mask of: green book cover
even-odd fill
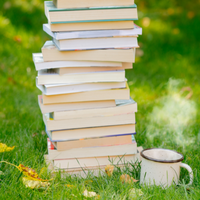
[[[124,9],[137,8],[136,4],[129,6],[118,6],[102,7],[90,7],[82,8],[64,9],[60,9],[56,8],[54,4],[53,5],[53,1],[45,1],[44,4],[45,2],[45,7],[50,11],[48,12],[64,11],[71,11],[86,10],[95,10],[110,9]]]

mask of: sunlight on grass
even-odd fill
[[[135,87],[130,84],[129,84],[131,92],[131,96],[134,100],[137,96],[137,102],[138,100],[139,104],[141,104],[145,102],[148,102],[150,99],[151,101],[156,99],[157,95],[156,96],[156,91],[152,91],[151,87],[147,85],[145,85],[141,87]]]
[[[146,27],[147,32],[156,32],[160,34],[167,34],[165,33],[170,34],[171,32],[171,28],[169,24],[170,23],[166,21],[166,22],[160,19],[152,19],[151,22],[147,28]],[[142,24],[144,23],[143,21]]]
[[[41,1],[42,0],[28,0],[30,1],[24,0],[20,0],[14,1],[16,0],[12,0],[10,1],[6,1],[4,4],[4,9],[10,9],[12,7],[20,7],[23,11],[27,12],[31,12],[35,6],[36,7],[42,9],[43,9],[43,5]]]

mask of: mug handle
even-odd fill
[[[193,174],[193,172],[190,166],[184,163],[180,163],[180,167],[182,167],[186,169],[187,169],[188,173],[189,171],[190,181],[187,185],[191,185],[193,182],[193,177],[194,179]]]

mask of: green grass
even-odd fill
[[[198,111],[200,107],[199,99],[200,95],[200,72],[199,68],[200,58],[199,49],[200,43],[199,34],[200,30],[199,25],[199,10],[200,4],[198,0],[194,2],[173,0],[174,1],[138,1],[139,18],[138,25],[143,26],[143,35],[138,38],[141,47],[133,69],[126,72],[131,91],[131,96],[138,104],[136,141],[145,148],[160,147],[174,149],[184,154],[183,162],[188,164],[192,167],[194,174],[193,185],[188,188],[185,184],[190,180],[186,170],[181,169],[180,186],[172,186],[166,190],[159,187],[148,187],[140,186],[138,182],[134,185],[122,184],[119,180],[121,173],[127,173],[139,180],[139,168],[126,169],[125,171],[116,170],[111,178],[104,175],[97,177],[90,175],[85,178],[67,176],[64,180],[57,176],[47,191],[32,190],[24,187],[19,171],[5,164],[0,164],[0,169],[5,174],[0,176],[0,199],[84,199],[82,194],[85,188],[98,193],[102,199],[128,199],[128,192],[131,187],[141,188],[144,194],[138,199],[200,199],[200,161],[199,157],[200,147],[200,115]],[[43,9],[43,0],[32,0],[28,1],[20,0],[16,1],[12,0],[8,1],[2,0],[0,4],[0,109],[0,142],[5,143],[10,146],[16,146],[12,152],[0,153],[1,159],[17,165],[21,163],[34,169],[38,172],[45,166],[43,155],[47,153],[46,135],[43,134],[44,126],[37,102],[37,96],[40,92],[36,89],[35,82],[36,73],[32,59],[32,53],[41,51],[42,44],[49,38],[42,30],[42,24],[47,22]],[[180,94],[181,87],[191,87],[193,94],[189,100],[185,100],[186,92]],[[175,82],[168,91],[171,76]],[[76,186],[70,189],[67,184]],[[50,178],[48,174],[42,178]],[[192,108],[195,112],[190,112]],[[177,135],[178,131],[182,135]]]

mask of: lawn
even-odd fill
[[[124,170],[116,169],[111,177],[104,175],[96,177],[91,174],[85,178],[68,176],[62,180],[59,174],[51,183],[49,189],[43,191],[26,188],[22,182],[22,175],[15,167],[0,163],[0,171],[4,172],[0,176],[0,199],[84,199],[83,194],[84,189],[95,192],[100,195],[100,199],[128,199],[129,190],[134,187],[142,189],[144,194],[137,199],[200,199],[200,161],[199,157],[200,149],[200,115],[199,111],[200,105],[200,71],[199,67],[200,61],[199,49],[200,45],[199,33],[200,29],[199,23],[200,19],[199,11],[200,1],[180,1],[176,0],[170,1],[137,1],[140,20],[136,23],[143,28],[143,35],[139,37],[140,48],[137,52],[137,58],[132,70],[126,71],[126,76],[129,82],[132,98],[138,103],[137,124],[137,133],[136,138],[138,145],[144,148],[157,147],[168,148],[181,152],[184,156],[183,162],[188,164],[192,167],[194,174],[194,180],[192,186],[188,187],[189,176],[186,170],[181,169],[180,185],[171,187],[165,190],[159,187],[148,187],[140,186],[138,182],[134,184],[122,184],[119,178],[122,173],[126,173],[139,180],[139,167]],[[7,161],[16,165],[22,164],[30,167],[41,173],[42,178],[50,178],[50,174],[46,173],[43,155],[47,153],[47,137],[44,133],[44,125],[37,101],[38,90],[35,85],[36,72],[32,60],[32,53],[39,52],[45,41],[50,38],[42,31],[42,24],[47,22],[43,9],[43,1],[39,0],[9,0],[11,1],[1,0],[0,5],[0,121],[0,141],[10,146],[16,146],[13,151],[0,153],[1,160]]]

